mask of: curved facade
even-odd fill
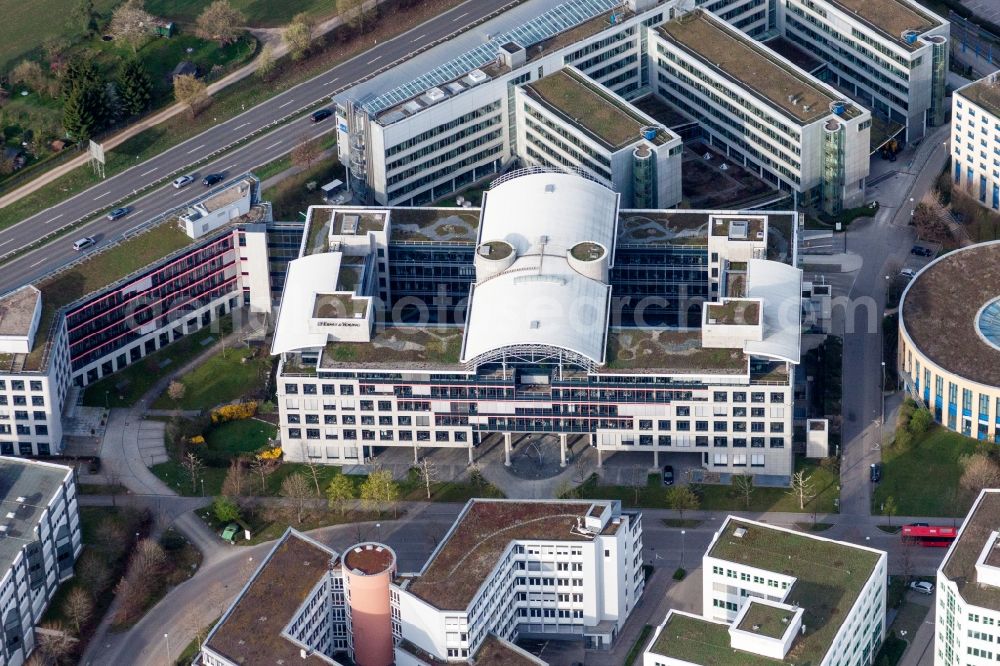
[[[353,660],[359,666],[390,666],[394,660],[394,642],[392,628],[390,600],[390,585],[396,570],[396,558],[393,550],[383,544],[367,542],[358,544],[344,552],[342,557],[344,585],[348,608]]]
[[[983,440],[1000,442],[1000,303],[1000,283],[996,281],[997,268],[1000,264],[1000,242],[994,241],[973,246],[950,253],[936,260],[923,269],[905,290],[902,301],[899,334],[899,368],[908,392],[932,411],[936,421],[954,431]]]

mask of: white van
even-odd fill
[[[80,251],[90,246],[95,244],[96,241],[91,237],[84,237],[74,242],[73,247],[74,251]]]

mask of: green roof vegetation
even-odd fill
[[[703,666],[773,666],[784,662],[751,653],[733,649],[730,643],[729,625],[712,622],[702,619],[674,613],[650,648],[652,652]]]
[[[358,315],[364,315],[367,311],[368,304],[370,299],[366,297],[354,298],[346,294],[317,294],[313,309],[313,317],[320,318],[349,318]]]
[[[344,366],[379,367],[386,365],[435,366],[453,366],[459,364],[464,329],[457,327],[415,327],[400,326],[386,328],[380,331],[368,342],[334,342],[327,345],[323,352],[319,365],[320,369]]]
[[[536,666],[539,662],[526,656],[512,647],[509,643],[502,641],[493,634],[489,634],[482,642],[474,657],[474,663],[478,666]]]
[[[304,256],[326,252],[329,246],[328,242],[329,228],[332,217],[332,209],[321,207],[311,207],[310,212],[309,219],[307,228],[305,232],[307,240],[303,252]]]
[[[509,256],[513,251],[512,245],[504,241],[489,241],[481,245],[481,248],[485,248],[487,250],[486,254],[482,255],[484,258],[492,260],[500,260]]]
[[[989,76],[985,78],[968,85],[959,90],[958,94],[963,97],[993,114],[1000,116],[1000,79],[995,76]]]
[[[784,602],[803,609],[802,623],[808,628],[806,634],[795,640],[786,659],[797,664],[820,664],[840,628],[879,561],[879,554],[859,547],[820,539],[797,533],[731,519],[708,553],[712,557],[797,578]],[[747,532],[741,537],[734,536],[734,531],[743,527]]]
[[[646,329],[631,328],[609,330],[605,372],[620,370],[642,373],[654,373],[659,370],[686,371],[701,373],[735,374],[747,371],[747,359],[741,349],[717,348],[702,348],[700,331],[678,331],[662,329]]]
[[[480,214],[480,208],[413,208],[401,207],[391,209],[391,240],[399,242],[443,242],[476,241]]]
[[[570,251],[573,258],[579,261],[592,261],[600,258],[604,252],[603,248],[600,244],[591,242],[582,242],[573,246]]]
[[[832,4],[841,8],[854,18],[869,24],[898,45],[912,51],[924,45],[919,39],[911,45],[901,38],[904,31],[913,30],[922,33],[942,23],[940,19],[933,18],[932,13],[923,11],[912,4],[897,0],[882,0],[875,2],[868,0],[829,0]]]
[[[760,321],[760,305],[758,301],[730,299],[723,303],[711,303],[707,305],[709,321],[714,320],[716,324],[727,325],[757,325]]]
[[[34,371],[41,370],[44,351],[57,310],[85,296],[101,289],[191,244],[192,240],[174,222],[167,222],[100,252],[96,252],[84,261],[35,285],[42,291],[42,313],[33,349],[25,361],[25,369]]]
[[[1000,525],[1000,492],[987,492],[975,507],[944,566],[943,573],[955,583],[963,599],[968,603],[1000,612],[1000,588],[990,585],[977,585],[976,563],[983,548]]]
[[[775,639],[779,639],[783,637],[790,624],[793,615],[792,611],[756,601],[751,599],[746,612],[740,622],[737,629]]]

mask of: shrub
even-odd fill
[[[686,575],[686,570],[680,567],[678,567],[675,571],[672,576],[675,581],[680,581],[684,579]]]
[[[205,440],[204,436],[200,435],[196,435],[189,439],[189,444],[194,445],[204,445],[206,440]]]
[[[279,460],[282,456],[283,452],[281,446],[271,448],[267,449],[256,455],[260,460]]]
[[[929,427],[934,420],[929,410],[925,409],[917,409],[912,415],[909,421],[908,428],[909,432],[916,436],[923,434]]]
[[[255,400],[246,402],[219,407],[211,411],[211,422],[214,424],[219,424],[231,421],[248,419],[252,417],[256,414],[258,404]]]

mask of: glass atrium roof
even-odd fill
[[[1000,349],[1000,298],[986,305],[981,311],[976,324],[979,332],[986,341],[993,346]]]
[[[375,115],[414,97],[434,87],[458,78],[471,71],[495,61],[501,45],[512,41],[526,48],[545,40],[621,5],[621,0],[568,0],[545,12],[534,19],[511,30],[498,34],[485,43],[435,68],[414,80],[393,89],[367,102],[363,106],[370,114]]]

